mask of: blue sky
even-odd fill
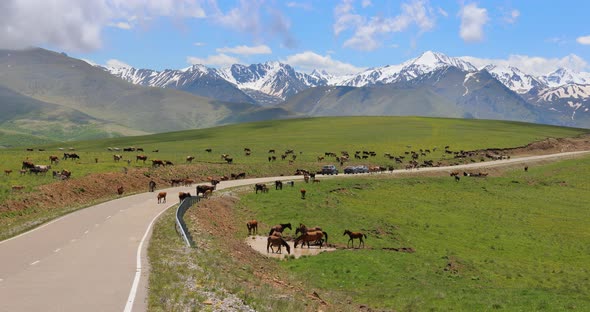
[[[337,74],[353,73],[366,68],[400,63],[430,49],[452,56],[470,56],[475,65],[489,63],[510,64],[535,74],[545,74],[562,66],[578,71],[590,71],[590,24],[587,17],[590,10],[590,2],[581,0],[543,1],[522,0],[476,1],[409,0],[399,1],[357,0],[310,0],[288,1],[246,0],[239,1],[191,0],[86,0],[82,1],[60,0],[3,0],[0,4],[0,48],[18,48],[40,46],[99,64],[153,69],[182,68],[198,63],[213,67],[222,67],[233,63],[252,64],[271,60],[286,62],[304,72],[316,68]]]

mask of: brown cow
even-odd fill
[[[196,158],[193,156],[187,156],[186,158],[186,162],[191,163],[192,163],[192,161]]]
[[[144,164],[145,162],[146,161],[148,157],[145,155],[137,155],[136,158],[136,163],[138,160],[142,160]]]
[[[9,175],[13,172],[12,171],[11,169],[6,169],[4,170],[5,174],[5,175]]]
[[[156,167],[165,166],[165,165],[164,161],[160,160],[152,160],[152,167]]]
[[[50,164],[54,164],[55,162],[55,164],[59,163],[59,157],[54,155],[50,155],[52,156],[49,156]]]
[[[181,202],[186,198],[191,197],[191,194],[188,192],[184,193],[186,192],[179,192],[179,201]]]
[[[166,197],[167,193],[165,192],[159,192],[157,196],[157,198],[158,204],[162,203],[166,203]]]

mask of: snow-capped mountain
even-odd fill
[[[532,90],[533,88],[540,89],[547,87],[545,83],[531,75],[525,73],[516,67],[510,66],[488,65],[483,68],[507,87],[512,90],[519,94],[524,94]]]
[[[564,114],[568,116],[573,122],[578,118],[590,118],[590,85],[569,84],[567,85],[545,89],[538,94],[536,101],[537,104],[545,107],[550,110]]]
[[[539,78],[549,87],[555,87],[562,86],[568,84],[590,84],[590,73],[586,72],[576,72],[572,70],[565,68],[559,68],[553,72],[543,76]]]
[[[368,69],[358,74],[339,77],[332,77],[328,79],[328,85],[335,85],[360,87],[381,84],[389,84],[404,81],[409,81],[417,78],[421,76],[438,70],[447,67],[456,67],[463,71],[468,72],[477,71],[477,68],[468,62],[457,58],[449,57],[441,53],[431,51],[427,51],[418,57],[407,61],[398,65],[390,65]]]

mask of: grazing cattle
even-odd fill
[[[136,162],[140,160],[144,162],[143,163],[145,163],[145,161],[149,158],[145,155],[136,155]]]
[[[35,165],[34,167],[29,169],[29,173],[35,173],[36,175],[40,173],[43,175],[44,175],[48,172],[51,167],[50,165]]]
[[[314,178],[313,183],[320,183],[320,180],[319,179],[315,179]]]
[[[236,179],[243,178],[247,177],[246,176],[246,173],[244,172],[240,172],[242,173],[238,173],[236,176]]]
[[[229,164],[231,164],[233,162],[233,158],[227,157],[226,156],[225,161]]]
[[[123,150],[125,152],[132,152],[136,150],[134,147],[124,147]]]
[[[152,152],[157,153],[159,152],[159,149],[154,149],[156,150],[152,150]]]
[[[454,176],[456,182],[459,182],[460,181],[460,177],[457,175]]]
[[[75,153],[64,153],[63,159],[65,160],[66,159],[80,159],[79,155],[78,155]]]
[[[154,192],[154,191],[156,187],[156,182],[152,180],[150,180],[148,184],[149,193],[150,192]]]
[[[294,182],[292,179],[291,181],[287,181],[286,184],[292,187],[294,187]]]
[[[184,179],[171,179],[170,182],[172,187],[179,186],[183,183]]]
[[[255,183],[255,190],[256,194],[257,194],[259,190],[263,193],[267,193],[268,191],[268,187],[264,184],[257,183],[256,185]]]
[[[158,204],[162,203],[166,203],[166,199],[167,193],[165,192],[159,192],[157,195],[157,200]]]
[[[269,153],[273,153],[274,154],[275,153],[275,149],[271,149],[267,152]]]
[[[308,174],[304,174],[304,181],[305,183],[309,183],[310,177]]]
[[[248,235],[253,235],[257,234],[258,223],[257,220],[251,220],[247,222]]]
[[[20,169],[30,169],[35,167],[34,163],[33,163],[29,161],[23,161],[22,164],[22,168]]]
[[[192,161],[196,158],[193,156],[187,156],[186,158],[186,162],[188,163],[192,163]]]
[[[528,172],[528,166],[525,166],[524,169],[525,172]]]
[[[4,170],[5,174],[5,175],[9,175],[13,172],[12,171],[11,169],[6,169]]]
[[[22,175],[26,174],[27,170],[26,169],[22,169],[20,170],[19,171],[20,175]]]
[[[168,160],[164,160],[164,163],[167,167],[169,165],[173,166],[174,165],[173,162],[172,162]]]
[[[123,157],[122,155],[115,154],[114,156],[113,154],[113,159],[115,162],[119,162]]]
[[[52,174],[53,178],[64,180],[69,179],[71,175],[71,172],[67,170],[63,169],[61,172],[57,171],[53,171]]]
[[[451,177],[456,176],[457,176],[461,173],[458,171],[454,171],[450,173],[450,175]]]
[[[188,192],[179,192],[179,202],[181,202],[186,198],[191,197],[191,194]]]
[[[144,149],[140,147],[139,147],[135,149],[137,150],[135,151],[139,151],[144,152]]]
[[[34,149],[32,148],[26,148],[26,151],[34,151]]]
[[[123,186],[119,186],[117,189],[117,191],[118,195],[122,195],[124,192],[124,188]]]
[[[215,186],[205,185],[197,185],[196,190],[196,195],[203,194],[204,198],[207,191],[209,191],[213,192],[211,191],[215,190]]]
[[[212,152],[212,149],[210,148],[208,148],[204,150],[207,152],[210,153]]]
[[[194,182],[194,180],[190,179],[186,178],[188,179],[184,179],[182,183],[183,183],[183,186],[187,186],[188,187],[192,186],[192,185]]]
[[[156,167],[165,166],[165,165],[164,161],[160,160],[152,160],[152,167]]]
[[[364,242],[363,237],[366,239],[367,238],[366,234],[359,232],[352,232],[348,230],[345,230],[343,235],[349,235],[349,240],[347,244],[347,246],[348,248],[350,243],[354,249],[354,243],[353,239],[359,239],[359,249],[362,243],[363,247],[365,246]]]
[[[51,164],[55,164],[59,163],[59,157],[54,155],[50,155],[52,156],[49,156],[49,159]]]
[[[301,195],[301,198],[304,199],[305,199],[306,194],[306,190],[305,189],[301,189],[300,191]]]
[[[13,192],[18,191],[22,191],[25,187],[26,186],[20,185],[16,186],[12,186],[11,189]]]
[[[282,190],[283,186],[283,182],[278,180],[276,181],[275,182],[275,190],[280,190],[278,189]]]
[[[210,182],[212,186],[215,186],[220,183],[220,181],[215,179],[211,179]]]

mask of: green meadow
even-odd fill
[[[306,199],[300,199],[299,189],[303,184],[280,191],[271,190],[268,194],[247,194],[242,197],[239,207],[244,218],[255,218],[267,225],[290,222],[322,227],[329,235],[330,243],[346,248],[348,236],[343,236],[344,229],[367,233],[366,248],[344,249],[289,261],[280,261],[283,269],[306,281],[320,293],[332,291],[373,308],[401,311],[487,311],[491,310],[536,311],[590,310],[590,304],[590,190],[590,157],[537,166],[531,171],[509,171],[500,177],[464,178],[458,183],[448,177],[389,178],[376,176],[346,179],[323,179],[321,183],[304,185],[307,191]],[[394,252],[386,248],[411,247],[415,252]]]

